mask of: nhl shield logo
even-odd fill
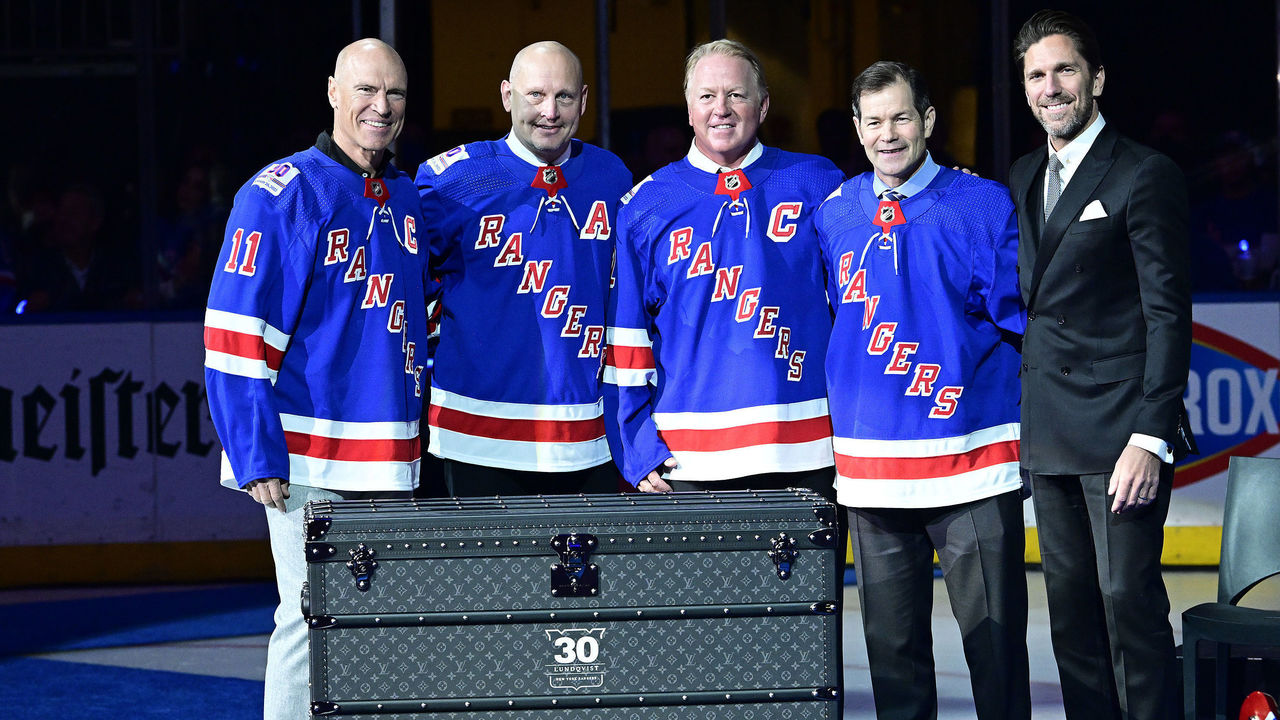
[[[891,200],[881,200],[878,205],[872,223],[879,227],[885,240],[891,233],[893,226],[905,224],[905,219],[897,201]]]
[[[546,191],[551,198],[556,198],[558,191],[567,187],[567,182],[560,169],[556,166],[543,166],[538,169],[530,186]]]
[[[376,201],[381,206],[385,205],[387,197],[387,190],[382,180],[375,178],[365,178],[365,197]]]
[[[718,174],[715,194],[729,195],[733,203],[737,203],[742,192],[749,190],[753,186],[740,168]]]

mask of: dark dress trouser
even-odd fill
[[[450,496],[459,497],[488,497],[498,495],[547,495],[615,493],[619,491],[619,474],[613,462],[607,462],[595,467],[577,471],[555,472],[521,471],[477,465],[451,460],[443,460],[445,485]]]
[[[1110,511],[1112,499],[1106,492],[1111,473],[1083,475],[1030,475],[1048,602],[1052,640],[1061,680],[1065,713],[1067,720],[1107,720],[1111,718],[1162,720],[1173,716],[1177,680],[1173,636],[1169,618],[1170,604],[1161,572],[1163,530],[1172,490],[1173,465],[1163,463],[1156,502],[1118,515]]]
[[[1020,489],[976,501],[938,508],[849,508],[850,525],[877,720],[931,720],[937,717],[937,695],[931,626],[933,598],[933,554],[937,551],[954,616],[960,628],[966,660],[969,667],[977,717],[983,720],[1028,720],[1031,710],[1026,632],[1028,607],[1024,559],[1025,535]]]

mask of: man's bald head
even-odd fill
[[[541,41],[527,46],[518,52],[513,60],[508,79],[514,81],[528,68],[536,68],[545,64],[559,61],[568,63],[573,74],[573,85],[582,86],[583,72],[580,60],[569,48],[556,41]]]
[[[407,71],[398,53],[389,45],[378,39],[368,38],[351,43],[338,54],[333,75],[328,80],[328,98],[334,113],[333,140],[344,153],[366,170],[379,170],[386,149],[400,132],[404,119],[407,90]]]
[[[512,135],[543,163],[553,163],[564,153],[577,130],[580,118],[585,109],[587,89],[582,80],[582,64],[574,53],[558,42],[544,41],[527,46],[518,52],[513,61],[509,77],[499,85],[504,108],[512,115]]]
[[[372,58],[395,65],[401,74],[407,76],[407,71],[397,51],[384,41],[376,38],[365,38],[354,42],[343,48],[337,56],[333,76],[338,79],[342,78],[344,73],[349,71],[351,63],[359,59]]]

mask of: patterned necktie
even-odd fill
[[[1062,167],[1062,163],[1056,155],[1051,155],[1049,159],[1046,181],[1047,189],[1044,207],[1044,219],[1047,221],[1053,210],[1060,196],[1061,190],[1061,180],[1060,171]]]
[[[888,201],[899,202],[905,199],[904,195],[892,189],[887,189],[881,194],[881,198]]]

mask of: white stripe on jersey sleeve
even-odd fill
[[[726,429],[767,422],[780,422],[810,419],[828,415],[828,407],[826,397],[792,403],[757,406],[725,411],[703,412],[653,413],[654,422],[660,430],[691,429]]]

